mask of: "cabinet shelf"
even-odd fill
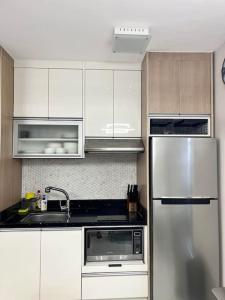
[[[46,141],[49,142],[47,141],[51,142],[49,141],[60,142],[77,142],[78,140],[78,138],[20,138],[17,140],[21,141],[30,142],[34,141],[32,142],[37,141],[37,142],[40,141]]]
[[[57,154],[56,153],[52,154],[39,153],[27,152],[17,152],[19,153],[15,155],[15,158],[74,158],[79,157],[79,154],[73,153],[75,154],[71,153]]]

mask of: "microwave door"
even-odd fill
[[[142,231],[144,230],[138,228],[134,230],[126,229],[101,229],[97,230],[89,229],[86,230],[86,262],[115,261],[128,260],[143,259],[143,235]]]
[[[87,247],[86,251],[87,255],[87,261],[108,261],[121,260],[122,257],[125,261],[133,252],[132,231],[114,230],[87,230]]]
[[[158,137],[150,138],[151,146],[152,182],[153,193],[152,195],[153,199],[168,198],[208,198],[213,199],[217,198],[217,146],[216,139],[210,138],[186,138]]]

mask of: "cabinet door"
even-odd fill
[[[41,246],[41,289],[40,293],[41,295],[40,300],[72,300],[81,299],[81,230],[76,230],[72,231],[68,230],[69,231],[42,231]]]
[[[114,137],[141,137],[141,75],[140,71],[114,71]]]
[[[14,117],[48,117],[48,69],[28,68],[15,68],[14,72]]]
[[[122,273],[111,274],[109,273],[100,273],[103,274],[99,276],[85,277],[82,278],[82,299],[88,300],[95,299],[111,299],[147,298],[148,296],[148,275],[127,275]]]
[[[82,118],[82,70],[66,69],[50,69],[49,72],[49,117],[75,118]]]
[[[210,54],[203,54],[202,57],[197,56],[196,59],[190,59],[184,60],[180,62],[180,114],[211,114],[211,61]]]
[[[21,158],[39,158],[43,157],[48,158],[79,158],[83,157],[83,121],[81,120],[76,121],[74,120],[14,120],[13,127],[14,134],[13,141],[13,153],[14,157]]]
[[[149,109],[148,113],[158,113],[163,114],[167,113],[172,114],[179,114],[180,108],[179,80],[179,60],[172,58],[168,59],[167,57],[163,58],[161,57],[165,54],[161,54],[159,58],[152,57],[152,59],[150,55],[149,70],[149,101],[148,105]]]
[[[113,71],[109,70],[87,70],[85,73],[85,102],[86,124],[86,136],[95,137],[113,137]]]
[[[19,232],[0,232],[0,299],[9,300],[39,300],[39,289],[40,267],[40,231],[23,231]]]

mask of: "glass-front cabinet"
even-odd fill
[[[83,139],[83,124],[82,120],[32,120],[16,119],[14,122],[14,127],[13,154],[15,158],[81,158],[84,156]]]

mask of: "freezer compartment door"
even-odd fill
[[[162,204],[160,200],[155,200],[153,203],[153,226],[152,239],[153,245],[152,249],[153,279],[153,300],[212,300],[212,288],[219,286],[219,252],[218,229],[218,200],[210,200],[208,204],[179,204]]]
[[[152,173],[153,199],[163,198],[211,198],[209,199],[217,198],[217,144],[216,139],[210,138],[170,138],[160,137],[158,138],[152,138]]]

